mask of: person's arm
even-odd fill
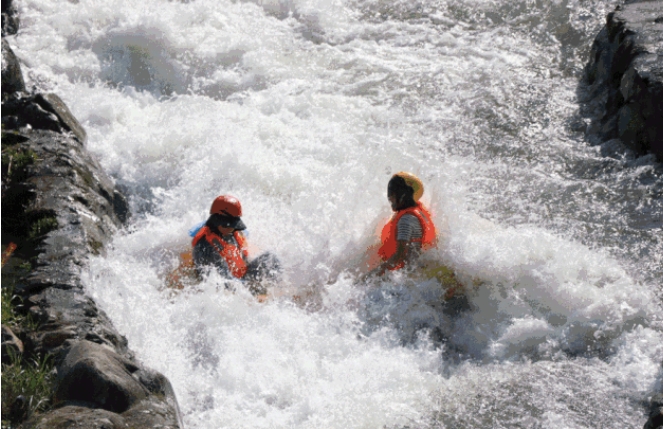
[[[396,252],[387,260],[383,262],[377,267],[369,272],[365,277],[374,276],[381,276],[389,269],[394,268],[400,265],[406,261],[410,252],[410,243],[405,240],[398,240]]]

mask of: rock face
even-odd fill
[[[38,94],[27,96],[19,92],[15,92],[3,101],[3,125],[9,128],[20,128],[28,126],[34,129],[50,130],[60,133],[66,133],[71,132],[76,139],[83,144],[86,140],[86,132],[61,99],[55,94]]]
[[[587,131],[590,138],[602,142],[617,138],[640,154],[652,152],[663,162],[663,86],[663,2],[656,0],[627,0],[624,5],[608,15],[607,24],[594,41],[589,62],[585,71],[585,82],[589,90],[587,113],[593,121]]]
[[[663,393],[659,393],[652,398],[650,402],[649,420],[648,420],[643,429],[658,429],[663,427]]]
[[[23,424],[24,428],[67,428],[71,427],[108,428],[182,428],[178,405],[170,382],[162,375],[141,365],[127,346],[127,340],[115,329],[107,316],[85,292],[81,277],[88,255],[102,252],[106,243],[128,218],[129,208],[125,198],[116,190],[112,181],[85,149],[86,132],[60,98],[54,94],[26,94],[19,63],[3,37],[2,101],[2,241],[19,244],[14,256],[29,262],[30,268],[14,285],[14,293],[20,296],[24,310],[39,327],[21,332],[21,340],[3,326],[2,345],[4,363],[11,352],[21,352],[28,357],[47,354],[54,355],[57,373],[53,410],[33,416]],[[3,0],[3,36],[7,19],[5,11],[11,12],[13,5]]]
[[[25,85],[23,79],[19,62],[16,56],[6,40],[3,37],[2,42],[2,93],[12,93],[20,91],[25,91]]]
[[[17,33],[19,28],[19,20],[17,10],[14,4],[13,0],[2,0],[2,37],[9,35],[13,35]]]

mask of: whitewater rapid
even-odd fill
[[[23,0],[18,3],[22,30],[10,41],[21,61],[28,87],[59,94],[88,132],[87,146],[129,198],[133,216],[104,255],[91,259],[85,275],[87,289],[125,336],[141,361],[165,374],[173,384],[187,428],[379,428],[383,427],[512,428],[640,428],[646,420],[644,402],[661,381],[663,330],[660,297],[663,274],[663,170],[651,156],[639,158],[588,146],[581,131],[587,120],[578,114],[579,82],[591,41],[616,3],[599,0],[447,0],[431,1],[367,0],[164,1],[89,0],[83,1]],[[469,305],[457,315],[442,302],[439,282],[399,275],[372,284],[358,283],[351,271],[389,213],[385,187],[390,175],[402,169],[418,174],[425,184],[424,202],[431,208],[440,231],[440,247],[426,257],[452,268],[468,288]],[[222,192],[240,198],[254,252],[273,251],[284,265],[284,279],[267,303],[259,304],[239,284],[232,294],[215,275],[182,294],[165,289],[164,276],[178,264],[178,254],[189,246],[188,229],[205,219],[212,199]]]

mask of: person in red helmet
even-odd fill
[[[250,261],[245,235],[241,232],[247,228],[241,219],[242,211],[241,204],[237,198],[229,195],[221,195],[214,200],[210,209],[210,215],[204,225],[195,235],[192,241],[193,252],[192,250],[193,261],[198,275],[205,275],[211,268],[215,268],[222,276],[250,281],[250,291],[256,295],[262,295],[266,293],[265,287],[260,282],[267,279],[276,280],[280,271],[280,263],[273,254],[265,253]]]
[[[382,229],[381,238],[381,244],[377,252],[380,259],[380,264],[364,276],[381,276],[388,270],[394,271],[405,267],[423,251],[436,246],[436,229],[429,211],[419,202],[424,190],[421,180],[412,174],[405,172],[400,172],[393,175],[387,186],[387,196],[394,214]]]

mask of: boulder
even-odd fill
[[[618,138],[638,154],[652,153],[663,161],[663,110],[663,2],[647,0],[631,0],[608,15],[607,24],[594,41],[589,62],[585,70],[584,84],[588,91],[584,111],[592,121],[587,130],[588,136],[600,143]]]
[[[6,40],[2,37],[2,95],[3,95],[20,91],[25,91],[25,85],[22,74],[20,64],[16,56]]]
[[[60,133],[71,133],[81,144],[86,141],[86,133],[83,127],[72,114],[64,102],[55,94],[43,94],[39,93],[29,96],[20,94],[10,97],[3,97],[2,113],[4,126],[14,129],[29,126],[34,129],[54,131]]]
[[[57,409],[43,415],[35,416],[23,426],[33,429],[68,429],[75,428],[98,429],[125,429],[128,427],[125,420],[118,414],[102,409],[95,409],[79,406],[72,405]]]
[[[55,392],[55,403],[85,402],[96,408],[100,408],[117,413],[125,412],[134,405],[148,396],[149,391],[139,380],[131,375],[139,369],[137,365],[104,346],[87,341],[77,341],[69,350],[62,362],[57,368],[58,374]]]
[[[2,16],[1,20],[2,26],[2,37],[9,35],[13,35],[17,33],[19,28],[19,19],[17,10],[13,0],[2,0]]]
[[[22,342],[7,325],[2,325],[1,344],[1,355],[2,363],[11,363],[12,356],[21,356],[24,351],[24,347]]]
[[[86,132],[56,94],[27,94],[18,61],[7,42],[3,38],[2,79],[2,240],[18,243],[14,258],[29,262],[30,267],[17,272],[14,292],[22,298],[25,309],[37,324],[22,331],[23,344],[3,325],[3,362],[11,347],[20,348],[27,359],[46,354],[54,356],[58,374],[54,395],[56,408],[34,416],[25,423],[29,408],[24,397],[18,396],[12,405],[10,421],[12,427],[55,428],[85,427],[90,428],[182,428],[182,420],[174,392],[167,378],[136,363],[125,338],[116,331],[108,317],[85,292],[81,276],[90,254],[103,254],[105,244],[130,216],[127,201],[98,163],[85,149]],[[11,0],[2,0],[2,34],[15,34],[18,28],[16,9]]]
[[[125,356],[129,356],[126,339],[115,330],[105,313],[99,310],[93,300],[84,294],[83,290],[69,289],[61,289],[57,287],[49,287],[38,294],[28,297],[29,313],[34,320],[40,323],[40,329],[27,335],[28,348],[31,352],[42,355],[46,353],[59,354],[64,348],[68,347],[67,340],[86,340],[109,347]]]
[[[14,290],[22,298],[27,311],[38,324],[38,329],[24,332],[25,352],[32,356],[48,354],[55,356],[58,375],[55,397],[59,408],[33,418],[32,423],[34,427],[68,427],[72,421],[84,422],[83,427],[177,428],[182,426],[176,399],[170,384],[163,375],[148,370],[135,361],[125,338],[116,331],[108,317],[85,292],[80,275],[89,255],[103,252],[104,245],[127,217],[129,210],[125,199],[114,187],[113,183],[75,136],[52,131],[25,128],[14,131],[3,130],[3,164],[2,215],[3,233],[20,243],[17,256],[31,261],[32,268],[17,281]],[[13,166],[10,172],[5,161],[10,153],[13,157]],[[10,102],[22,99],[12,95]]]
[[[65,356],[57,367],[58,377],[56,381],[55,403],[61,407],[39,418],[34,427],[68,427],[58,425],[74,419],[81,418],[89,422],[80,427],[129,427],[137,429],[157,427],[174,429],[183,427],[179,409],[171,384],[162,374],[145,368],[133,361],[117,354],[107,347],[87,341],[76,341],[71,343]]]
[[[644,425],[643,429],[658,429],[663,427],[663,392],[658,394],[654,395],[650,401],[650,406],[649,417],[648,421]]]

